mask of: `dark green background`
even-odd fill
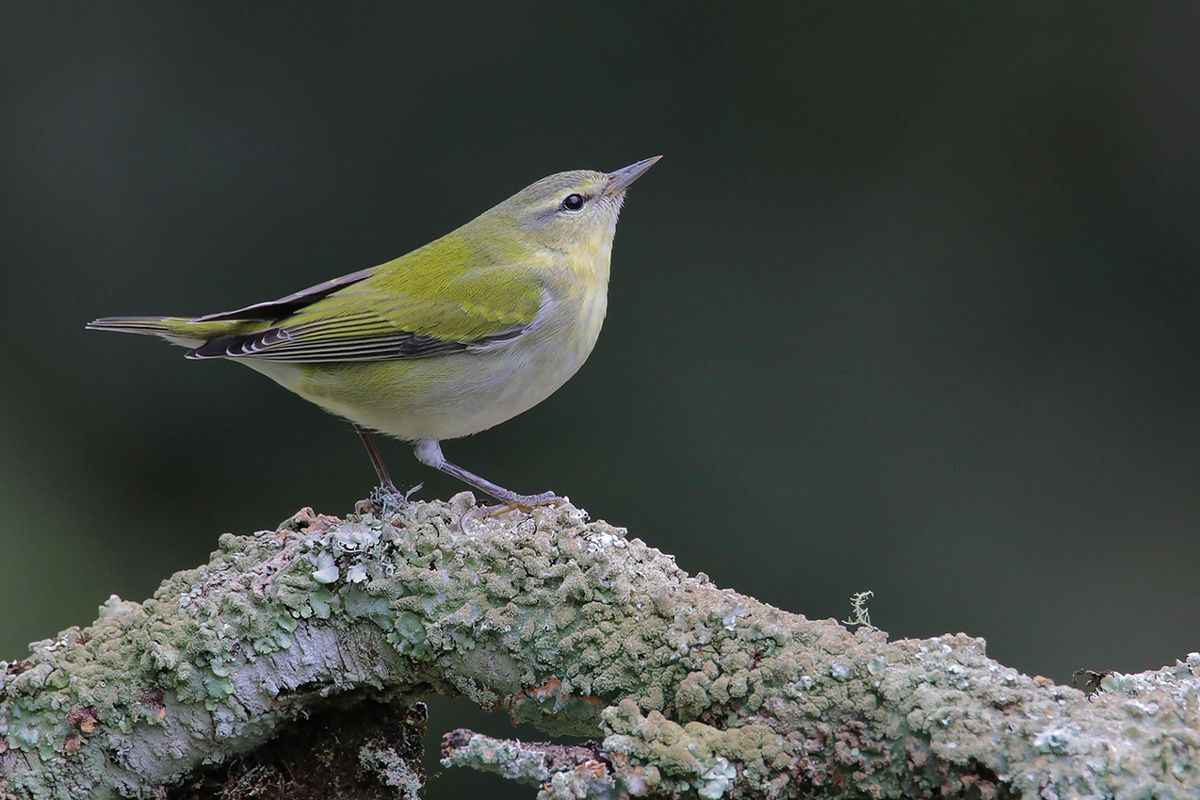
[[[1064,681],[1076,667],[1134,670],[1159,666],[1198,647],[1196,576],[1200,555],[1200,329],[1200,94],[1197,5],[489,4],[56,4],[0,3],[0,413],[0,657],[19,657],[26,642],[90,620],[108,593],[140,600],[169,572],[203,562],[220,532],[267,528],[305,504],[339,514],[370,489],[374,476],[350,429],[238,365],[188,362],[165,344],[82,331],[102,313],[205,313],[271,297],[390,258],[445,232],[543,174],[570,168],[611,169],[659,152],[667,157],[631,192],[615,247],[609,319],[594,356],[576,378],[539,408],[495,430],[446,447],[449,457],[519,490],[555,489],[726,585],[812,617],[846,616],[851,592],[873,589],[872,619],[897,637],[964,631],[986,638],[996,659]],[[459,489],[388,443],[393,474],[443,497]],[[435,783],[434,798],[501,781],[457,775]],[[435,730],[462,723],[461,706],[436,705]]]

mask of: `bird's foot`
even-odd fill
[[[545,505],[555,506],[567,502],[566,498],[560,497],[553,490],[533,495],[514,495],[504,498],[499,498],[502,502],[489,508],[498,510],[494,513],[501,513],[506,509],[520,510],[526,513],[530,512],[533,508]]]
[[[462,532],[466,533],[466,526],[469,521],[476,519],[485,519],[512,511],[518,511],[528,514],[535,508],[541,506],[556,506],[567,502],[566,498],[558,496],[555,492],[550,491],[532,495],[521,495],[513,494],[504,498],[500,503],[491,505],[479,506],[468,511],[460,517],[459,527]]]

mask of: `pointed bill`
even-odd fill
[[[607,181],[604,191],[605,195],[615,195],[623,191],[663,157],[658,155],[637,162],[633,164],[608,174]]]

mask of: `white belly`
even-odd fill
[[[432,357],[392,361],[305,365],[270,362],[247,363],[323,409],[359,424],[403,440],[452,439],[483,431],[534,407],[564,384],[584,363],[596,342],[606,311],[606,292],[601,290],[582,302],[549,301],[527,332],[512,340],[481,352],[464,352]]]

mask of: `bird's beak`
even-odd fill
[[[606,177],[606,184],[604,190],[604,195],[615,195],[621,193],[650,168],[661,159],[661,155],[639,161],[633,164],[610,173]]]

